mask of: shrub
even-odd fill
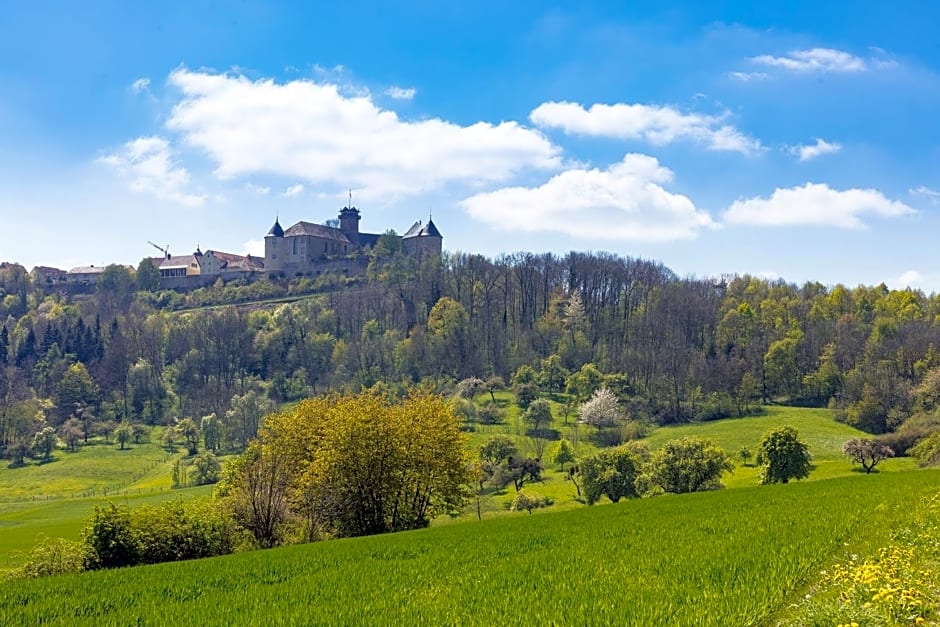
[[[9,576],[11,579],[40,577],[81,572],[84,568],[87,556],[87,549],[85,544],[81,542],[70,541],[62,538],[50,538],[41,535],[31,552],[20,557],[21,566],[11,572]]]
[[[940,432],[936,432],[931,435],[923,439],[910,449],[911,455],[918,460],[919,465],[923,467],[930,466],[934,466],[940,464]]]
[[[603,450],[593,456],[583,459],[579,466],[586,500],[588,504],[592,505],[605,495],[613,502],[618,502],[621,498],[638,496],[635,484],[636,478],[649,457],[648,449],[637,443],[630,443],[625,445]]]
[[[511,507],[512,511],[527,511],[530,515],[534,509],[546,507],[552,504],[552,500],[532,492],[528,492],[524,490],[520,490],[516,495],[512,502]]]
[[[684,493],[721,488],[720,478],[724,472],[733,470],[733,463],[721,448],[709,441],[701,438],[687,437],[668,442],[660,450],[656,451],[636,481],[637,491],[646,494],[656,493],[660,491],[667,493]]]

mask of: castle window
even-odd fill
[[[294,239],[293,242],[293,254],[296,255],[297,253],[297,239]]]

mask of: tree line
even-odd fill
[[[935,427],[934,413],[940,403],[940,298],[914,290],[793,284],[748,276],[711,279],[679,277],[659,263],[607,254],[570,253],[566,255],[520,253],[492,258],[457,252],[421,262],[397,254],[372,262],[366,278],[350,288],[343,277],[317,279],[335,288],[296,302],[266,306],[224,306],[176,313],[169,306],[188,296],[158,291],[151,275],[117,266],[108,267],[91,295],[49,292],[17,264],[0,264],[0,448],[7,454],[28,445],[46,426],[58,431],[68,422],[81,439],[104,423],[167,424],[214,414],[224,423],[223,438],[233,450],[245,449],[258,425],[225,418],[247,394],[256,402],[285,403],[330,390],[354,390],[379,384],[398,391],[422,382],[442,391],[467,378],[511,380],[521,368],[531,367],[539,377],[529,383],[543,391],[561,390],[593,370],[606,377],[605,385],[637,415],[659,424],[743,415],[768,402],[830,407],[835,418],[872,433],[896,431],[913,418],[921,435]],[[245,285],[236,283],[207,288],[200,298],[224,302],[241,302],[256,294],[297,293],[306,276]]]

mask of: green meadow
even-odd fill
[[[123,451],[116,444],[97,439],[73,452],[57,449],[53,461],[44,463],[29,462],[25,466],[16,468],[0,466],[0,571],[15,564],[18,552],[30,551],[40,536],[59,537],[76,540],[85,522],[94,511],[94,507],[111,501],[132,506],[162,501],[171,498],[191,498],[210,494],[211,487],[171,490],[171,474],[174,461],[182,456],[184,452],[170,453],[152,441],[159,439],[154,434],[150,440],[137,444],[129,443]]]
[[[55,461],[12,469],[0,465],[0,569],[13,567],[17,553],[30,550],[40,535],[76,539],[95,506],[112,501],[132,506],[176,498],[191,498],[210,494],[210,487],[170,491],[172,465],[183,453],[170,454],[155,442],[160,440],[155,434],[150,441],[124,449],[98,440],[74,453],[58,450]],[[675,438],[694,435],[712,439],[733,456],[745,445],[755,452],[760,439],[767,430],[786,424],[794,426],[808,444],[816,466],[807,481],[859,475],[842,451],[843,442],[866,434],[836,422],[826,410],[770,406],[759,416],[656,428],[643,440],[652,450]],[[534,512],[539,514],[584,508],[573,485],[551,461],[556,441],[549,441],[543,454],[546,469],[541,482],[526,485],[527,490],[552,499],[552,506]],[[476,448],[495,434],[511,436],[524,454],[533,454],[533,443],[508,393],[497,393],[497,400],[508,410],[504,424],[473,427],[470,445]],[[478,507],[483,518],[519,517],[509,509],[516,492],[511,486],[504,490],[488,493],[470,503],[458,517],[442,517],[434,521],[433,526],[449,525],[477,518]],[[553,402],[554,421],[551,428],[574,443],[578,457],[592,454],[598,448],[590,441],[594,428],[577,424],[573,415],[565,425],[560,403]],[[757,468],[737,461],[735,471],[724,476],[725,486],[733,488],[757,485]],[[889,459],[877,468],[885,473],[913,469],[916,464],[909,458]]]
[[[849,553],[881,545],[917,504],[940,488],[940,470],[879,474],[638,500],[538,516],[525,515],[389,535],[334,541],[193,561],[0,584],[0,625],[51,623],[104,624],[540,624],[755,625],[773,623],[784,615],[791,624],[801,624],[801,618],[788,613],[825,566]]]

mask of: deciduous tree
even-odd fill
[[[759,475],[761,484],[782,483],[787,483],[792,479],[801,479],[807,477],[811,470],[811,457],[806,444],[799,440],[798,433],[793,427],[785,426],[773,430],[765,434],[759,446],[756,459],[756,463],[761,466]]]

